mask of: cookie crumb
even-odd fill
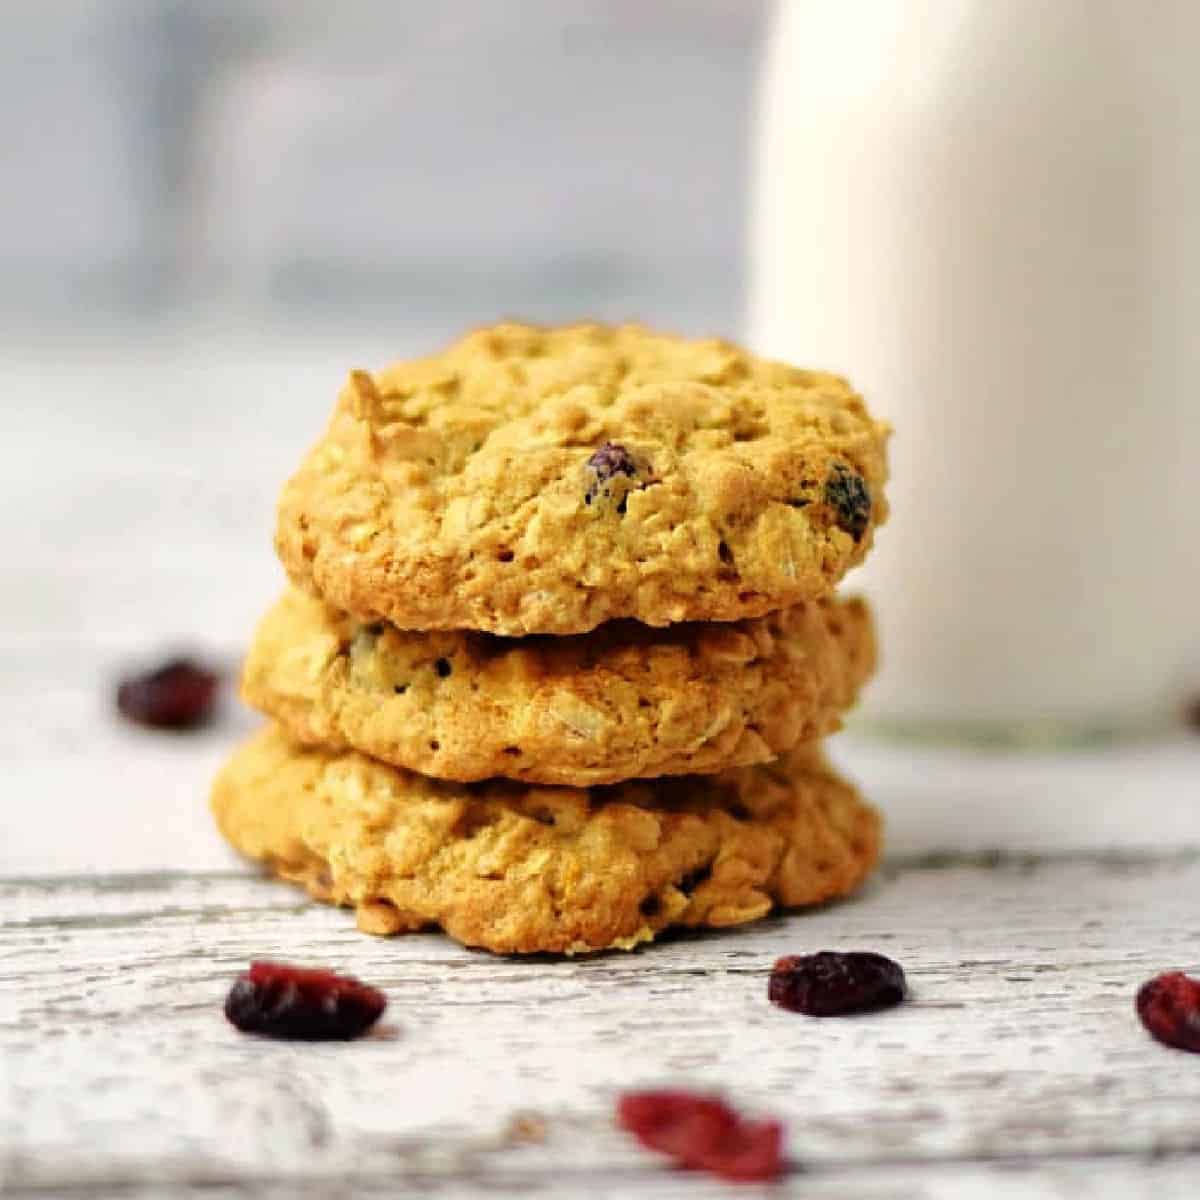
[[[510,1145],[533,1144],[541,1144],[545,1142],[548,1134],[548,1122],[543,1115],[535,1111],[523,1111],[513,1115],[506,1128],[504,1135],[504,1142]]]
[[[383,899],[362,901],[356,908],[356,927],[362,932],[373,935],[387,937],[406,930],[410,927],[403,915],[394,905]]]

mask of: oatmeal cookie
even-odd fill
[[[747,618],[830,593],[847,570],[863,559],[885,514],[886,426],[874,420],[845,379],[760,359],[724,341],[671,338],[634,326],[542,328],[511,324],[476,331],[436,356],[350,376],[324,435],[282,491],[275,540],[280,557],[296,583],[365,621],[386,620],[404,629],[476,629],[507,636],[583,633],[611,619],[633,618],[650,625]]]
[[[283,878],[300,883],[319,900],[354,906],[363,930],[387,935],[437,925],[462,943],[502,953],[573,953],[635,946],[669,926],[728,926],[760,918],[774,907],[807,905],[845,894],[859,884],[879,857],[880,818],[808,748],[765,766],[587,790],[530,786],[501,780],[472,785],[438,782],[349,752],[335,753],[297,748],[275,727],[269,727],[237,751],[215,781],[212,802],[218,826],[232,845]]]
[[[243,698],[280,722],[294,740],[333,749],[351,747],[392,764],[444,779],[471,781],[500,776],[531,782],[586,786],[639,777],[708,772],[762,761],[835,730],[875,665],[873,630],[866,604],[856,599],[803,602],[761,618],[732,623],[683,624],[659,630],[631,621],[609,623],[585,635],[508,639],[472,632],[404,632],[384,623],[364,624],[293,588],[272,609],[257,629],[242,676]]]

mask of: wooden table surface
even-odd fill
[[[356,933],[350,914],[308,904],[293,889],[260,878],[219,843],[204,808],[213,769],[255,719],[231,704],[213,728],[189,737],[158,736],[121,725],[110,711],[114,673],[181,640],[232,661],[281,578],[269,552],[270,503],[278,482],[319,425],[346,356],[318,347],[274,352],[168,339],[81,347],[67,360],[31,349],[0,358],[0,382],[11,401],[0,415],[0,462],[8,488],[1,514],[0,735],[5,781],[0,817],[0,1192],[19,1197],[566,1195],[649,1197],[737,1194],[729,1185],[671,1171],[613,1128],[613,1099],[622,1088],[668,1082],[723,1092],[745,1108],[785,1120],[790,1170],[771,1194],[834,1198],[1193,1197],[1200,1186],[1200,1059],[1152,1043],[1131,1011],[1136,986],[1160,969],[1200,970],[1200,742],[1180,735],[1113,749],[1020,757],[899,748],[843,735],[833,752],[889,817],[889,861],[854,901],[718,934],[675,938],[641,951],[568,961],[504,959],[464,950],[434,934],[379,941]],[[385,989],[391,1004],[382,1030],[358,1043],[309,1047],[244,1038],[225,1024],[219,1007],[231,978],[255,955],[343,967]],[[879,1016],[821,1022],[785,1013],[765,1002],[766,974],[776,955],[826,948],[876,948],[905,964],[913,991],[910,1003]],[[360,362],[379,361],[379,347],[363,343]]]

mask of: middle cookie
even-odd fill
[[[242,695],[304,744],[356,749],[377,759],[435,777],[467,782],[499,776],[536,783],[588,786],[641,777],[710,772],[767,761],[799,744],[832,733],[875,667],[875,640],[869,610],[858,598],[804,602],[757,619],[653,628],[622,620],[576,636],[508,639],[477,632],[408,632],[383,624],[365,625],[292,588],[259,624],[242,676]]]

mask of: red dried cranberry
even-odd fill
[[[835,464],[825,483],[824,493],[826,502],[834,511],[835,523],[856,542],[861,539],[869,524],[872,508],[870,492],[866,483],[858,473],[841,463]]]
[[[119,682],[116,699],[118,710],[128,719],[142,725],[166,729],[181,729],[197,727],[207,722],[213,714],[220,676],[191,659],[181,657],[172,659],[150,672],[125,678]]]
[[[745,1121],[718,1098],[676,1090],[629,1092],[618,1099],[617,1116],[620,1125],[635,1135],[644,1146],[668,1155],[686,1169],[707,1171],[722,1178],[735,1181],[759,1181],[777,1178],[782,1170],[782,1125],[776,1121]]]
[[[251,964],[250,970],[235,981],[225,1001],[225,1016],[241,1031],[286,1039],[305,1040],[347,1040],[357,1037],[375,1023],[387,1005],[382,992],[348,976],[340,976],[325,970],[306,969],[287,964],[257,961]]]
[[[809,956],[789,956],[778,959],[771,972],[768,988],[768,1000],[783,1008],[813,1016],[837,1016],[891,1007],[901,1002],[907,993],[903,969],[890,958],[870,952],[837,952],[823,951]]]
[[[1136,1010],[1143,1025],[1154,1038],[1167,1045],[1192,1052],[1200,1052],[1200,980],[1194,979],[1181,972],[1163,973],[1150,980],[1139,989],[1136,999]]]

